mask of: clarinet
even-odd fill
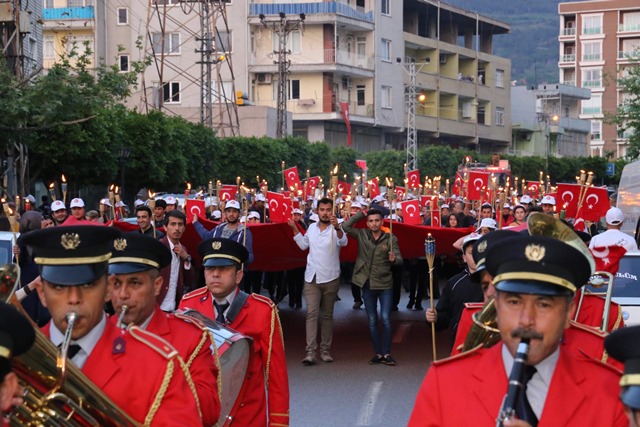
[[[524,387],[523,383],[525,372],[525,368],[529,350],[529,338],[523,338],[519,344],[517,349],[512,368],[508,381],[508,388],[501,407],[496,423],[496,427],[503,427],[503,422],[507,419],[515,418],[515,411],[517,403],[519,400]]]

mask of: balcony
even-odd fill
[[[561,62],[575,62],[576,58],[576,55],[574,54],[563,54],[561,58]]]
[[[373,69],[374,67],[374,61],[373,57],[366,55],[362,55],[347,51],[338,49],[324,49],[324,63],[333,64],[345,65],[362,68]]]
[[[597,88],[602,87],[602,83],[601,80],[586,80],[582,82],[582,87],[595,88]]]
[[[618,54],[618,59],[622,59],[633,60],[640,58],[640,50],[637,50],[633,51],[619,51]]]
[[[582,110],[581,114],[586,115],[602,114],[602,108],[600,107],[583,107]]]
[[[582,59],[582,61],[589,62],[595,61],[599,61],[602,59],[602,55],[599,53],[595,53],[591,54],[583,54]]]
[[[313,116],[305,116],[305,119],[314,120],[325,120],[335,118],[341,118],[341,110],[339,102],[330,102],[325,105],[322,98],[318,99],[291,99],[287,100],[287,111],[293,114],[308,114]],[[357,101],[348,102],[350,119],[352,121],[364,120],[369,123],[374,116],[374,104],[366,104],[358,105]],[[273,100],[259,100],[254,102],[256,106],[264,106],[277,108],[277,101]],[[330,117],[322,113],[334,113]]]
[[[576,85],[576,80],[564,80],[562,83],[562,84],[567,86],[571,86],[575,87]]]
[[[560,37],[561,36],[575,36],[576,34],[576,28],[574,27],[568,27],[561,29]]]
[[[87,19],[95,19],[94,6],[87,6],[85,7],[76,7],[54,8],[47,8],[43,9],[43,18],[45,21],[50,20],[58,20]]]
[[[309,17],[321,14],[334,14],[353,19],[374,24],[374,15],[373,11],[366,12],[355,9],[343,2],[317,2],[315,3],[297,3],[289,4],[285,3],[259,4],[254,3],[250,4],[250,16],[269,15],[277,15],[282,12],[288,15],[298,15],[303,13]]]
[[[582,29],[582,35],[598,35],[602,34],[602,28],[600,27],[586,27]]]
[[[618,28],[618,32],[640,32],[640,24],[619,24]]]

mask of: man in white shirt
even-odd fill
[[[311,224],[303,236],[293,220],[289,219],[289,224],[294,234],[294,240],[302,250],[309,249],[305,274],[305,286],[303,291],[307,307],[306,328],[306,355],[302,363],[307,366],[316,364],[318,313],[322,310],[320,351],[322,362],[333,362],[330,350],[332,341],[333,311],[340,284],[340,247],[347,246],[348,238],[339,225],[333,209],[333,201],[329,198],[323,198],[318,203],[317,213],[319,221]]]
[[[622,225],[624,221],[624,213],[618,208],[613,207],[608,210],[606,214],[607,231],[592,237],[588,248],[606,247],[609,246],[622,246],[628,251],[638,250],[637,244],[632,237],[620,231]]]

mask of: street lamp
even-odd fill
[[[125,164],[131,152],[131,149],[127,147],[117,147],[117,155],[119,163],[121,175],[120,186],[120,193],[121,199],[124,204],[124,199],[125,177]]]

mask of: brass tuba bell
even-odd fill
[[[66,357],[61,361],[59,351],[41,331],[34,325],[35,333],[35,342],[29,351],[13,359],[13,371],[18,375],[21,384],[26,391],[23,404],[16,408],[10,415],[10,425],[15,426],[138,426],[136,422],[119,408],[90,380],[73,363],[67,363]],[[0,267],[0,299],[15,306],[28,318],[15,294],[16,285],[19,281],[19,269],[16,265],[10,264]]]

